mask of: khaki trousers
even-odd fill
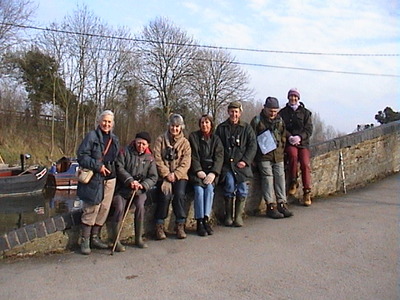
[[[87,225],[92,226],[96,225],[103,226],[106,220],[109,213],[110,208],[114,192],[116,183],[115,177],[114,179],[104,180],[104,196],[103,200],[100,204],[96,205],[91,205],[84,202],[83,203],[81,222]]]

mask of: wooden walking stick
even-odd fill
[[[130,207],[132,203],[136,193],[136,189],[135,192],[134,190],[130,199],[122,220],[120,226],[118,230],[118,233],[115,239],[114,244],[111,251],[110,255],[114,255],[113,254],[116,248],[117,243],[119,240],[120,235],[122,231],[123,225],[124,222],[129,212]]]

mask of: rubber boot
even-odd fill
[[[293,213],[290,211],[289,211],[287,203],[281,202],[280,204],[279,202],[277,208],[280,213],[283,214],[284,217],[289,217],[293,216]]]
[[[141,248],[148,248],[148,246],[143,240],[144,227],[144,223],[143,220],[137,220],[136,217],[134,223],[135,229],[135,243],[136,247]]]
[[[241,227],[244,225],[243,218],[244,209],[246,197],[237,197],[235,201],[235,218],[233,224],[236,227]]]
[[[268,204],[267,205],[267,211],[266,216],[273,219],[279,219],[284,218],[284,215],[277,210],[277,206],[276,203],[270,203]]]
[[[209,218],[210,217],[206,216],[204,218],[204,224],[205,230],[206,230],[208,235],[212,235],[214,233],[212,228],[209,222]]]
[[[89,255],[91,253],[90,242],[90,238],[81,237],[81,242],[80,247],[81,253],[85,255]]]
[[[226,197],[225,200],[225,218],[224,225],[227,226],[232,226],[233,222],[233,198],[231,197]]]
[[[92,227],[91,246],[94,247],[101,249],[108,249],[109,247],[106,243],[102,242],[99,236],[100,236],[100,232],[102,227],[103,226],[95,225]]]
[[[161,240],[166,239],[166,235],[164,229],[164,224],[156,224],[156,238],[157,240]]]
[[[177,223],[175,228],[176,234],[178,239],[185,239],[187,236],[185,232],[185,224],[183,223]]]
[[[204,219],[197,219],[197,234],[200,236],[207,236],[207,232],[204,225]]]
[[[309,189],[305,189],[303,195],[303,205],[306,206],[310,206],[312,204],[311,197],[311,190]]]
[[[113,243],[115,243],[118,233],[118,232],[120,228],[120,224],[115,222],[113,222],[112,225],[112,233]],[[126,249],[119,240],[116,243],[115,247],[115,251],[118,252],[125,252],[126,250]]]

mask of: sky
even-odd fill
[[[272,0],[148,0],[32,0],[37,7],[33,20],[33,25],[46,26],[52,22],[61,23],[66,15],[70,15],[80,6],[84,5],[104,22],[114,27],[124,27],[129,29],[133,35],[141,32],[143,28],[158,17],[165,17],[195,40],[198,44],[232,48],[268,50],[259,52],[227,49],[250,78],[250,86],[255,92],[255,98],[260,104],[260,110],[267,96],[277,97],[282,108],[287,102],[287,91],[295,86],[300,92],[302,101],[313,113],[317,113],[324,123],[343,133],[353,132],[359,124],[370,124],[379,125],[374,118],[376,113],[388,106],[400,112],[400,0],[284,0],[280,1]]]

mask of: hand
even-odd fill
[[[175,183],[176,177],[174,173],[170,173],[166,176],[166,180],[173,183],[174,181]]]
[[[240,169],[245,168],[246,167],[246,163],[243,161],[239,161],[236,166]]]
[[[110,174],[112,172],[106,168],[105,165],[102,165],[100,171],[100,172],[102,176],[106,176]]]
[[[214,180],[216,176],[215,174],[211,172],[212,173],[206,174],[208,175],[204,178],[203,183],[207,185],[213,183]]]
[[[290,136],[289,139],[289,143],[295,146],[300,145],[301,139],[301,137],[297,135],[295,136]]]
[[[161,186],[161,190],[164,195],[168,195],[172,194],[172,184],[166,180],[164,180]]]
[[[143,187],[139,182],[135,180],[136,181],[134,181],[130,183],[132,191],[133,190],[138,190],[143,189]]]
[[[207,176],[206,173],[204,171],[198,171],[197,173],[197,177],[201,179],[207,178],[205,177]]]

